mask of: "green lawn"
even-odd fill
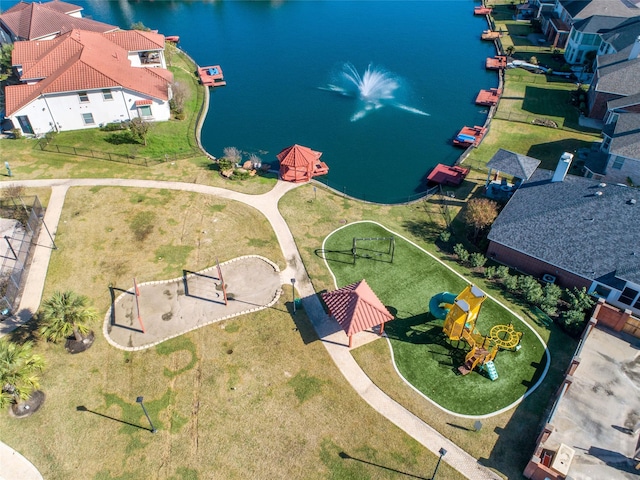
[[[466,342],[451,342],[442,333],[442,320],[435,319],[428,311],[428,300],[437,293],[444,291],[459,293],[471,281],[465,280],[423,251],[405,240],[397,237],[393,264],[387,254],[376,256],[374,252],[371,258],[358,258],[354,266],[350,263],[348,254],[354,237],[363,238],[390,237],[391,233],[379,225],[368,222],[352,224],[333,233],[327,239],[324,247],[329,265],[340,287],[365,278],[382,301],[395,315],[396,319],[386,325],[385,329],[391,341],[397,366],[404,377],[420,391],[447,410],[466,415],[486,415],[506,407],[516,401],[536,382],[546,365],[545,348],[537,336],[516,316],[490,298],[484,302],[476,327],[486,336],[493,325],[513,323],[516,331],[525,332],[519,352],[500,352],[494,361],[500,378],[493,382],[475,371],[463,377],[458,374],[457,367],[464,363],[464,356],[468,350]],[[386,251],[386,247],[379,245],[378,252]]]

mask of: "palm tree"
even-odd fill
[[[86,296],[77,294],[72,291],[67,291],[63,292],[56,292],[46,301],[41,305],[40,317],[42,324],[39,331],[47,340],[55,342],[69,337],[73,334],[77,342],[83,341],[83,336],[90,332],[88,324],[97,318],[97,312],[88,305],[88,299]]]
[[[23,344],[18,344],[11,342],[5,338],[0,338],[0,409],[19,400],[26,400],[34,390],[39,389],[39,379],[37,374],[44,369],[44,359],[39,355],[32,353],[32,342],[27,342]]]

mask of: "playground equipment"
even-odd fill
[[[486,371],[491,380],[497,379],[498,375],[493,362],[497,353],[501,349],[508,349],[517,350],[522,336],[522,332],[516,332],[511,324],[507,325],[496,325],[490,329],[490,336],[483,336],[476,329],[476,323],[482,304],[486,298],[486,294],[477,286],[470,284],[457,296],[448,292],[442,292],[432,297],[429,304],[430,311],[436,318],[444,319],[443,331],[448,338],[455,341],[463,340],[468,343],[471,349],[466,355],[464,364],[457,368],[462,375],[466,375],[476,368]]]

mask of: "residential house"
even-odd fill
[[[565,48],[572,27],[576,21],[596,15],[626,18],[640,16],[640,3],[636,0],[556,0],[554,9],[550,11],[546,10],[542,11],[540,17],[542,31],[554,48]]]
[[[59,1],[55,0],[45,3],[33,3],[21,2],[8,9],[0,15],[0,43],[12,43],[17,41],[34,40],[50,40],[61,34],[77,29],[102,33],[118,30],[119,27],[82,17],[82,7]]]
[[[574,65],[581,65],[586,63],[590,66],[598,52],[601,45],[603,43],[602,34],[614,30],[629,19],[625,17],[614,17],[598,15],[594,15],[585,19],[576,21],[572,27],[570,33],[564,56],[567,63]]]
[[[517,189],[494,223],[488,236],[488,257],[536,277],[555,282],[564,287],[585,287],[591,292],[616,306],[629,309],[636,315],[640,314],[640,203],[640,190],[618,184],[606,184],[589,178],[567,175],[573,155],[564,153],[555,171],[539,169]]]
[[[74,30],[52,40],[16,42],[13,53],[13,63],[22,84],[6,87],[6,116],[25,134],[43,134],[47,132],[93,128],[106,123],[128,121],[137,116],[150,121],[169,120],[172,74],[166,68],[163,52],[164,46],[164,35],[136,30],[99,33],[81,30]]]
[[[636,16],[628,19],[613,29],[603,33],[600,35],[602,40],[598,51],[598,55],[605,55],[619,52],[624,49],[633,44],[640,34],[640,16]]]
[[[630,100],[615,103],[610,106],[609,102],[627,97],[636,97],[640,92],[640,43],[640,36],[637,36],[634,43],[616,53],[597,56],[595,60],[595,72],[588,93],[589,118],[604,120],[610,107],[613,109],[622,108],[619,104],[623,105]],[[631,99],[631,102],[637,105],[637,101]]]
[[[585,163],[585,176],[614,183],[629,183],[640,185],[640,113],[616,113],[613,121],[605,125],[602,131],[604,140],[601,145],[601,155],[591,156]]]

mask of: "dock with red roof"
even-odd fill
[[[481,90],[477,96],[474,104],[480,105],[487,106],[493,106],[497,104],[500,97],[502,93],[502,90],[497,88],[492,88],[489,90]]]
[[[477,147],[480,143],[487,131],[487,128],[478,126],[470,127],[465,125],[460,131],[453,140],[454,146],[465,148],[472,146]]]
[[[224,79],[223,71],[219,65],[215,65],[213,66],[199,67],[197,71],[199,79],[203,85],[212,87],[225,86],[226,82]]]
[[[444,185],[455,186],[459,186],[468,174],[471,169],[458,166],[450,166],[442,164],[437,164],[427,177],[427,183],[435,183]]]
[[[495,57],[486,59],[486,69],[491,70],[501,70],[506,68],[507,64],[507,56],[496,56]]]

